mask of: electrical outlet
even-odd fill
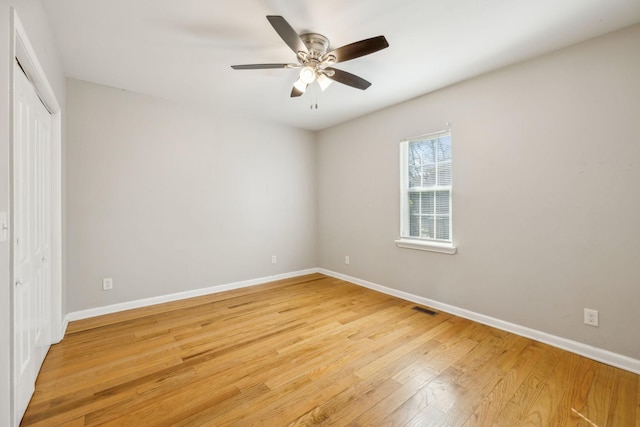
[[[273,255],[271,259],[271,263],[274,264],[278,263],[277,262],[277,258],[276,255]]]
[[[350,258],[349,256],[345,256],[345,264],[348,264],[346,265],[350,264]]]
[[[591,326],[599,326],[598,312],[597,310],[585,308],[584,311],[584,323]]]
[[[102,286],[103,290],[109,290],[113,289],[113,279],[111,278],[103,278],[102,282]]]

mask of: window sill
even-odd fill
[[[440,253],[452,255],[457,252],[457,247],[453,246],[453,244],[442,243],[434,242],[430,242],[418,240],[403,239],[395,240],[396,246],[402,248],[420,250]]]

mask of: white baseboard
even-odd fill
[[[236,282],[170,294],[114,304],[106,306],[83,310],[68,313],[65,317],[63,323],[63,336],[69,322],[132,309],[145,307],[163,303],[217,293],[266,283],[270,282],[304,275],[316,273],[320,270],[316,268],[293,272]]]
[[[62,341],[66,333],[67,328],[70,321],[68,317],[70,315],[66,314],[62,320],[62,324],[60,328],[60,336],[54,338],[52,344],[56,344]]]
[[[317,272],[333,277],[412,302],[437,309],[451,314],[535,340],[616,367],[635,373],[640,375],[640,360],[636,359],[586,344],[560,337],[544,332],[519,325],[430,299],[380,285],[353,277],[321,268]]]
[[[193,290],[116,304],[68,313],[63,320],[62,336],[65,332],[69,322],[122,311],[221,292],[319,272],[328,276],[347,281],[373,290],[436,309],[522,336],[551,345],[594,360],[635,373],[640,375],[640,360],[635,359],[599,348],[505,321],[441,302],[380,285],[357,278],[320,268],[310,269],[219,285]]]

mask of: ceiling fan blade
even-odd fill
[[[389,45],[385,37],[383,35],[363,40],[346,45],[333,50],[323,55],[323,60],[331,56],[336,56],[336,63],[350,60],[370,54],[378,51],[387,48]]]
[[[302,96],[305,92],[304,90],[300,90],[299,88],[294,85],[292,88],[291,95],[289,96],[293,97],[297,97]],[[305,89],[306,91],[306,87],[305,85]]]
[[[236,70],[244,70],[265,69],[273,69],[286,68],[290,68],[290,64],[249,64],[245,65],[232,65],[231,67]]]
[[[308,53],[308,49],[297,33],[282,16],[268,15],[267,18],[271,25],[282,39],[296,54],[301,51],[307,53]]]
[[[366,80],[362,78],[342,70],[337,69],[330,67],[324,69],[334,71],[333,75],[326,74],[328,78],[343,84],[359,89],[364,90],[371,86],[371,83]]]

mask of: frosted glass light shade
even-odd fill
[[[312,67],[306,66],[301,69],[300,74],[300,80],[305,83],[307,84],[311,84],[316,78],[316,73],[314,69]]]
[[[322,91],[324,91],[332,82],[332,80],[324,74],[320,73],[317,78],[317,81]]]

